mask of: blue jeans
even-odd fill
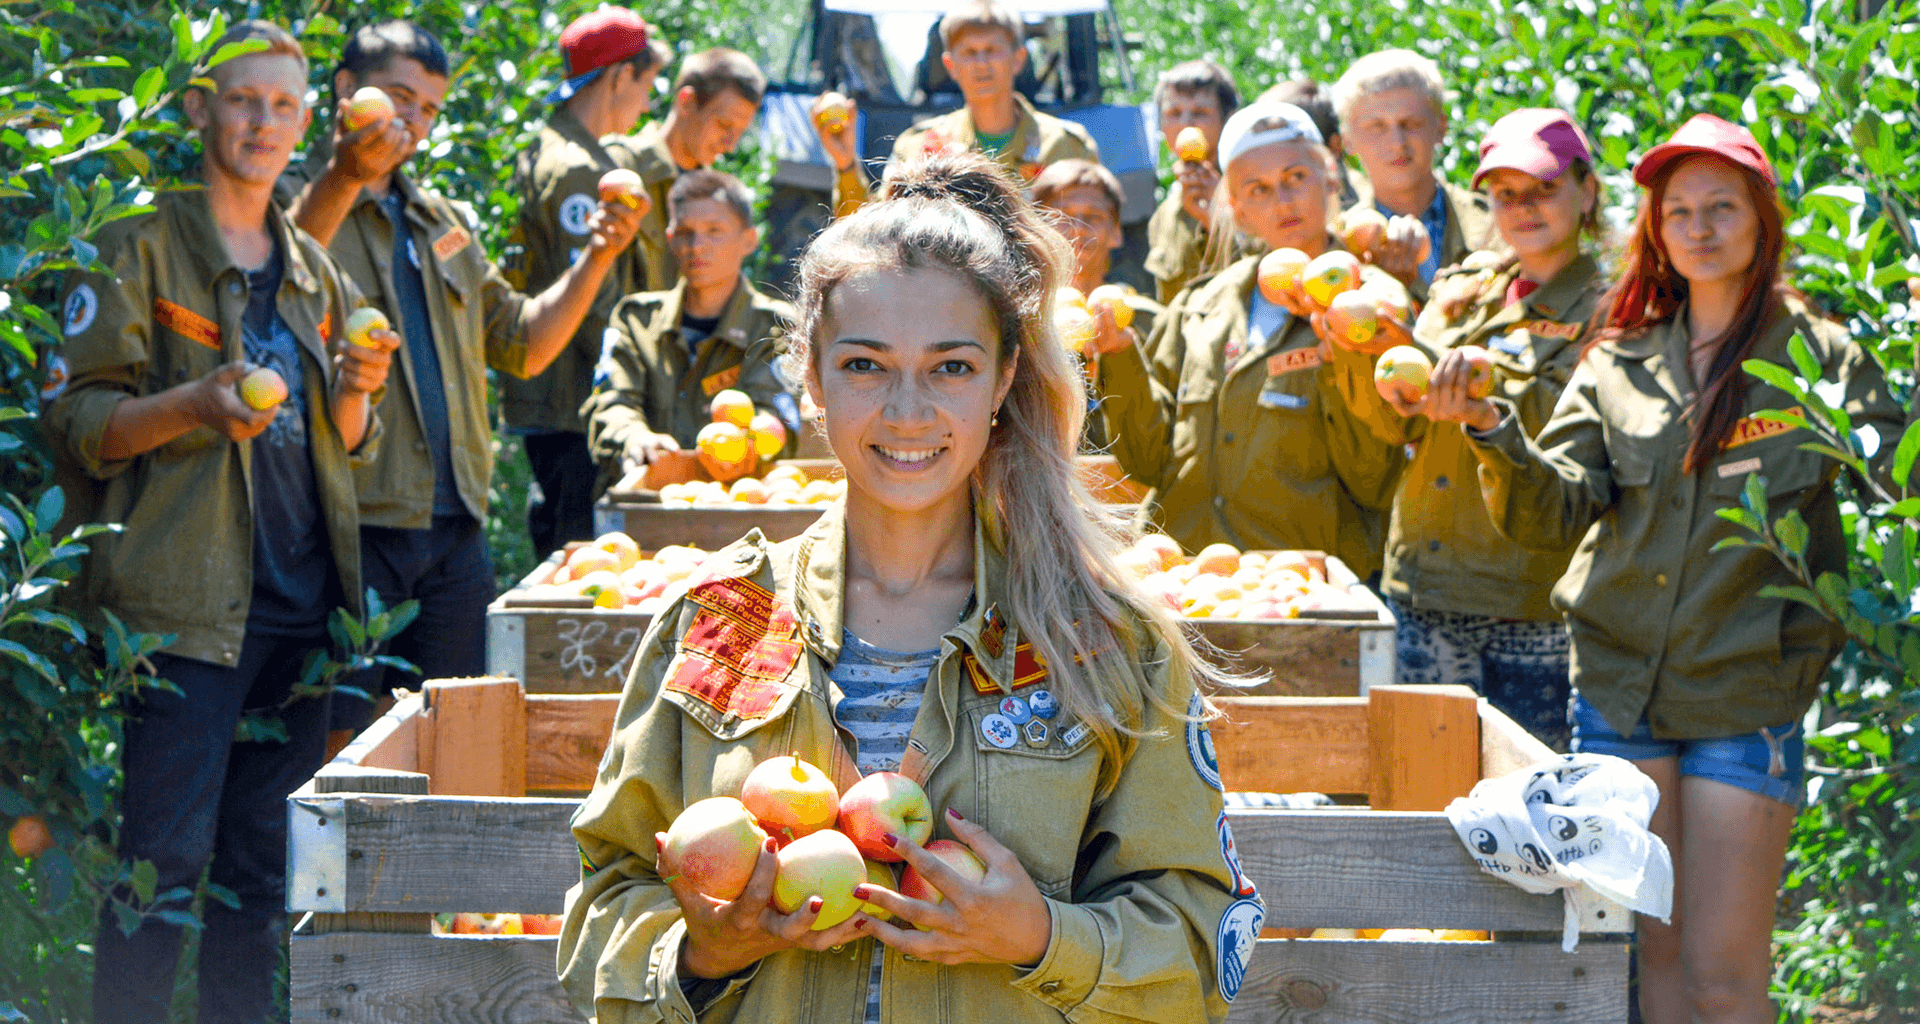
[[[1644,716],[1630,737],[1620,737],[1586,699],[1576,695],[1572,707],[1575,751],[1611,755],[1630,760],[1651,760],[1678,757],[1680,775],[1711,779],[1741,788],[1798,809],[1805,800],[1804,737],[1798,720],[1732,737],[1680,740],[1655,740]]]
[[[286,797],[322,766],[328,699],[302,699],[277,712],[289,741],[234,742],[235,729],[243,710],[275,707],[288,697],[309,651],[327,644],[325,636],[246,635],[237,664],[231,668],[163,654],[153,656],[157,674],[180,688],[180,694],[150,690],[128,713],[122,757],[125,780],[119,850],[122,858],[151,861],[157,870],[157,894],[178,886],[194,889],[211,863],[210,880],[238,896],[237,910],[209,897],[205,903],[199,967],[200,1022],[258,1024],[268,1016],[285,935]],[[127,937],[109,909],[101,915],[94,960],[94,1018],[97,1024],[153,1024],[167,1020],[183,928],[151,918]]]
[[[1570,645],[1567,630],[1560,620],[1538,621],[1501,619],[1480,615],[1416,609],[1390,598],[1386,599],[1397,619],[1398,682],[1404,684],[1455,684],[1468,686],[1487,698],[1492,705],[1557,752],[1566,752],[1569,743]]]

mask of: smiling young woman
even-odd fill
[[[1629,758],[1657,783],[1661,800],[1650,825],[1672,852],[1677,873],[1672,922],[1640,919],[1641,1004],[1648,1023],[1699,1022],[1755,1024],[1776,1019],[1767,999],[1773,910],[1788,834],[1804,793],[1801,721],[1847,634],[1820,613],[1765,592],[1797,580],[1765,547],[1721,547],[1738,530],[1715,513],[1737,505],[1750,474],[1758,474],[1773,518],[1794,511],[1807,523],[1809,570],[1845,572],[1847,549],[1834,484],[1839,464],[1803,447],[1807,434],[1761,415],[1795,408],[1791,397],[1743,371],[1747,358],[1790,367],[1789,343],[1801,339],[1827,379],[1839,381],[1855,431],[1878,431],[1883,464],[1905,419],[1874,357],[1780,286],[1784,237],[1774,169],[1748,130],[1703,114],[1640,159],[1634,179],[1647,189],[1623,262],[1624,273],[1602,303],[1603,316],[1548,423],[1530,440],[1508,401],[1468,398],[1463,365],[1436,367],[1428,416],[1465,422],[1492,522],[1507,537],[1534,550],[1579,546],[1552,596],[1571,632],[1573,749]]]
[[[969,1021],[1059,1022],[1085,1005],[1128,1019],[1220,1021],[1238,991],[1262,914],[1257,895],[1232,856],[1199,684],[1217,674],[1199,661],[1173,619],[1112,566],[1123,525],[1084,489],[1072,460],[1086,406],[1080,372],[1052,330],[1051,305],[1066,262],[1065,245],[994,162],[962,153],[897,167],[875,202],[828,228],[803,256],[793,357],[845,469],[848,497],[799,539],[771,546],[755,534],[712,557],[684,594],[657,617],[630,677],[598,783],[573,821],[584,870],[561,941],[560,972],[580,1008],[605,1024],[632,1020]],[[692,802],[736,794],[755,764],[791,753],[824,768],[843,790],[866,773],[897,770],[921,783],[936,810],[938,832],[973,849],[986,872],[970,881],[909,838],[889,838],[890,848],[945,895],[931,903],[874,881],[853,890],[870,908],[820,931],[818,900],[783,915],[770,902],[777,861],[769,849],[743,894],[729,902],[698,893],[663,858],[660,834]]]

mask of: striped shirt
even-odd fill
[[[840,655],[828,674],[842,694],[834,709],[835,720],[856,739],[858,767],[862,774],[899,770],[925,685],[941,651],[937,649],[911,653],[896,652],[873,646],[846,629]],[[871,963],[866,1023],[880,1024],[880,986],[884,947],[875,941]]]

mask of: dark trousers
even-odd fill
[[[567,432],[524,435],[522,440],[539,493],[539,499],[529,503],[528,526],[535,559],[543,559],[567,542],[591,540],[595,536],[593,518],[594,486],[598,472],[584,434]]]
[[[435,516],[430,530],[416,530],[366,526],[361,529],[362,574],[365,585],[373,589],[389,608],[411,598],[420,604],[418,618],[387,646],[386,653],[406,659],[420,671],[418,675],[378,669],[355,678],[350,684],[377,698],[393,687],[417,687],[419,680],[483,675],[485,671],[486,608],[494,596],[493,572],[484,530],[478,521],[467,515]],[[373,703],[338,693],[333,698],[332,728],[357,733],[372,721]]]
[[[210,897],[205,901],[198,976],[200,1022],[259,1024],[268,1016],[285,931],[286,797],[322,766],[328,699],[301,699],[278,711],[289,741],[234,742],[236,726],[243,710],[273,708],[288,697],[309,651],[328,644],[324,634],[293,637],[248,634],[244,639],[237,664],[230,668],[159,653],[153,659],[158,675],[180,688],[179,694],[150,690],[129,710],[122,756],[125,779],[119,851],[124,859],[151,861],[157,870],[157,894],[178,887],[195,888],[210,862],[210,880],[238,896],[237,910]],[[101,915],[94,960],[94,1020],[100,1024],[151,1024],[167,1020],[183,929],[152,918],[127,937],[109,909]]]

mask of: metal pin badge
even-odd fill
[[[1000,749],[1009,749],[1019,741],[1019,731],[1017,726],[1003,714],[993,713],[982,718],[980,729],[983,737],[993,746]]]
[[[1052,720],[1058,712],[1058,702],[1049,690],[1041,689],[1035,691],[1026,698],[1033,716],[1042,719]]]
[[[1026,742],[1030,747],[1041,748],[1046,747],[1051,737],[1051,730],[1045,721],[1038,719],[1034,719],[1026,723],[1023,733]]]
[[[1018,696],[1007,696],[999,703],[999,712],[1015,725],[1020,725],[1025,723],[1034,716],[1027,702]]]

